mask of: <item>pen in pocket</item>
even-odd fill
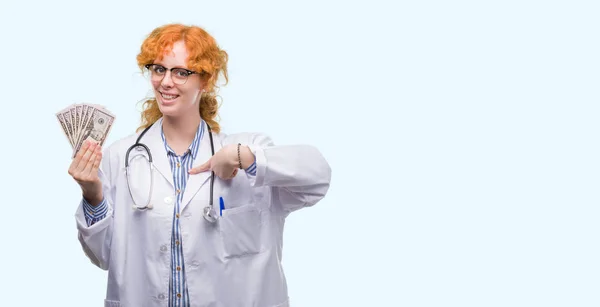
[[[224,201],[222,197],[220,197],[220,216],[222,216],[222,212],[225,208],[224,203]]]

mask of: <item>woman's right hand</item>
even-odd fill
[[[98,175],[98,171],[102,156],[101,146],[99,146],[96,142],[89,140],[81,148],[74,159],[73,159],[68,171],[69,175],[71,175],[80,186],[82,190],[83,196],[91,205],[96,206],[103,200],[102,187],[102,183]]]

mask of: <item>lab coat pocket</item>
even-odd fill
[[[121,305],[119,301],[108,300],[104,300],[104,307],[121,307]]]
[[[262,224],[261,213],[259,209],[251,205],[248,205],[224,210],[219,222],[222,241],[223,243],[225,258],[229,258],[240,257],[259,253],[261,250],[261,234]]]

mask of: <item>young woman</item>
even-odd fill
[[[264,307],[289,306],[286,282],[281,265],[283,228],[286,216],[293,211],[315,204],[324,197],[329,188],[331,172],[329,165],[317,149],[309,145],[276,146],[267,135],[256,133],[223,134],[216,120],[217,106],[215,90],[218,77],[222,74],[227,80],[227,53],[219,48],[214,39],[200,27],[171,24],[154,29],[142,45],[137,60],[140,68],[148,72],[156,98],[146,102],[140,128],[136,133],[121,139],[101,150],[99,145],[89,142],[79,151],[69,168],[69,173],[81,186],[83,196],[76,213],[80,241],[85,253],[97,267],[109,271],[105,306],[249,306]],[[151,157],[153,168],[149,168]]]

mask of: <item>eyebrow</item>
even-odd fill
[[[191,70],[188,68],[179,66],[175,66],[171,68],[178,68],[187,70]],[[164,64],[160,63],[153,63],[153,64],[162,66],[166,68],[166,66]]]

